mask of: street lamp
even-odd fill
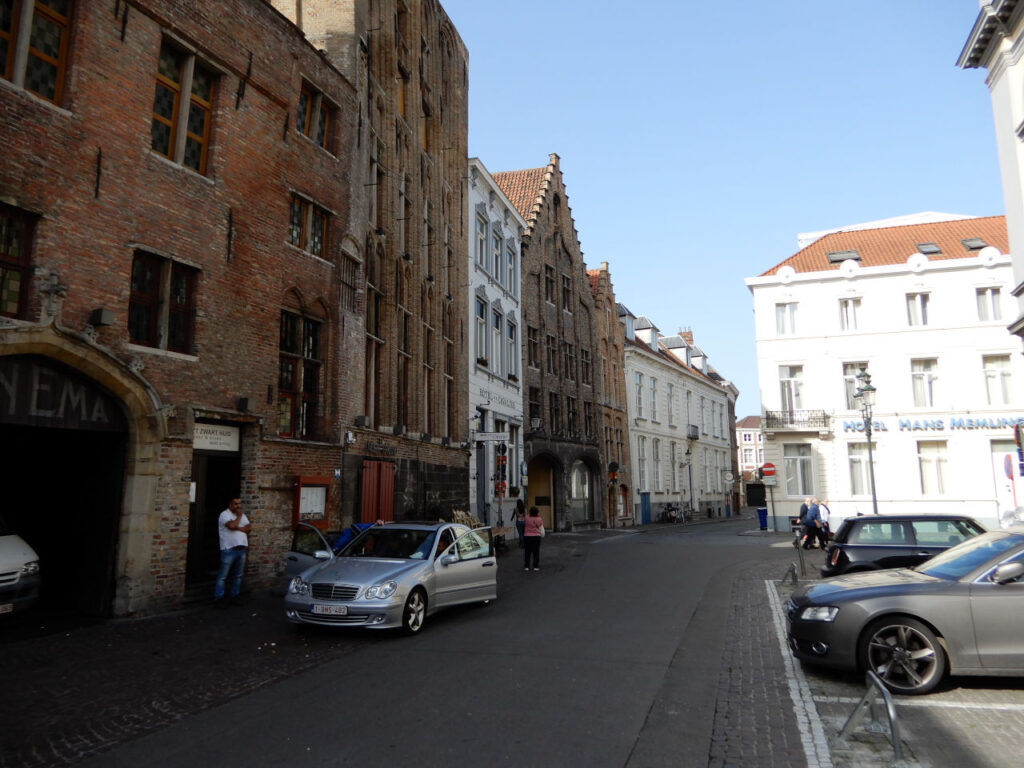
[[[874,473],[872,443],[871,439],[872,433],[872,409],[875,404],[876,388],[871,385],[871,377],[863,366],[856,378],[860,383],[854,396],[857,400],[863,417],[868,449],[870,486],[872,499],[873,513],[878,515],[878,509]]]
[[[691,452],[689,446],[685,452],[688,472],[689,498],[688,503],[691,510],[691,515],[694,510],[693,501],[692,465]]]

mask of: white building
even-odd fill
[[[468,340],[472,347],[469,359],[469,412],[471,416],[470,513],[485,524],[510,523],[511,510],[523,484],[523,399],[521,383],[521,238],[525,222],[477,158],[469,159],[468,217],[473,240],[470,245]]]
[[[1014,268],[1013,293],[1016,298],[1016,309],[1005,318],[1009,323],[1009,330],[1024,341],[1024,97],[1024,3],[1014,0],[979,0],[979,14],[956,64],[963,68],[985,68],[991,97],[1000,170],[1002,179],[1006,221]]]
[[[730,385],[719,377],[708,364],[707,357],[693,344],[692,333],[664,338],[647,318],[634,316],[620,304],[620,320],[625,324],[625,372],[633,485],[634,524],[657,522],[666,504],[675,504],[681,509],[692,508],[694,515],[712,517],[731,515],[734,484],[729,412]]]
[[[761,485],[761,479],[757,473],[759,468],[764,464],[764,456],[763,435],[761,431],[761,416],[757,415],[744,417],[736,422],[737,465],[739,474],[740,486],[741,507],[750,505],[763,506],[764,502],[759,488],[756,497],[752,501],[748,495],[747,485]]]
[[[746,284],[753,295],[765,460],[777,467],[777,485],[773,488],[775,528],[783,531],[806,495],[827,499],[836,518],[872,511],[871,475],[863,419],[854,395],[862,367],[878,393],[871,422],[874,477],[879,512],[950,512],[971,514],[991,528],[1007,518],[1024,495],[1024,488],[1007,468],[1013,449],[1011,425],[1024,416],[1024,404],[1014,390],[1024,378],[1024,361],[1005,321],[1013,313],[1013,277],[1003,216],[831,232]]]

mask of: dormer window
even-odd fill
[[[967,251],[977,251],[987,247],[987,243],[982,238],[969,238],[961,240],[961,242]]]
[[[860,260],[860,256],[857,250],[843,250],[845,251],[828,252],[827,256],[829,263],[838,263],[849,260]]]
[[[930,255],[941,254],[941,249],[936,243],[930,242],[920,243],[916,244],[918,252],[925,255]]]

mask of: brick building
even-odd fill
[[[363,520],[446,517],[454,509],[468,509],[468,430],[466,333],[468,260],[465,215],[468,131],[468,52],[437,0],[273,0],[273,5],[300,28],[314,45],[357,85],[361,164],[354,186],[367,191],[358,231],[365,272],[364,324],[359,327],[362,361],[345,376],[347,387],[359,405],[352,422],[343,479],[357,497],[354,517]]]
[[[619,321],[619,306],[616,301],[608,263],[602,262],[600,268],[587,273],[594,299],[599,342],[596,374],[600,379],[601,396],[599,402],[601,421],[600,441],[603,465],[607,473],[605,523],[607,527],[632,523],[630,500],[632,477],[624,369],[625,325]]]
[[[96,614],[159,611],[191,596],[208,598],[218,563],[216,515],[238,494],[254,525],[248,573],[251,584],[274,579],[300,497],[307,516],[337,520],[346,490],[335,478],[344,450],[341,427],[361,411],[359,395],[343,384],[345,372],[361,369],[363,328],[357,297],[363,231],[361,185],[354,184],[357,113],[356,88],[269,5],[238,0],[199,4],[167,1],[44,3],[15,0],[0,90],[0,244],[2,295],[0,330],[0,437],[5,447],[6,516],[41,555],[44,601]]]
[[[528,468],[526,506],[537,506],[548,528],[565,531],[575,526],[601,523],[604,519],[606,469],[599,448],[601,390],[593,356],[600,347],[600,326],[557,155],[552,154],[546,167],[492,174],[495,181],[527,222],[522,244],[522,319],[527,331],[522,380],[526,388],[527,421],[524,453]]]

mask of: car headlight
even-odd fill
[[[39,561],[37,560],[35,561],[31,561],[25,564],[22,568],[22,575],[25,576],[34,575],[39,573]]]
[[[290,594],[303,595],[308,595],[310,590],[309,584],[300,577],[296,576],[289,585],[288,591]]]
[[[386,599],[394,595],[398,588],[398,583],[392,580],[377,585],[373,585],[367,588],[364,596],[368,599],[374,598],[381,599]]]
[[[806,621],[813,621],[830,622],[834,621],[840,609],[835,606],[812,606],[814,605],[803,608],[800,614],[800,619]]]

